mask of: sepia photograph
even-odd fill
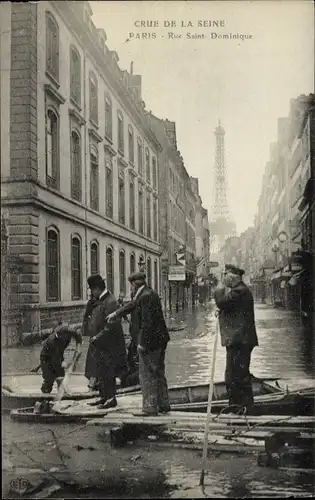
[[[315,14],[312,0],[152,0],[48,1],[0,2],[1,288],[2,414],[2,499],[219,498],[314,497],[315,449],[314,315],[315,189]]]

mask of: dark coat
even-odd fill
[[[66,349],[69,345],[73,338],[77,344],[82,344],[82,336],[78,332],[73,330],[67,326],[60,326],[46,338],[43,343],[40,355],[41,362],[46,362],[52,365],[60,365],[64,359],[64,353]]]
[[[100,299],[93,300],[93,309],[90,316],[88,328],[88,333],[90,337],[96,337],[96,341],[90,344],[87,360],[85,373],[88,378],[93,377],[102,377],[106,370],[107,363],[114,363],[115,366],[126,364],[126,351],[124,335],[120,320],[110,323],[106,323],[106,317],[111,313],[117,309],[118,305],[113,295],[109,291]],[[88,362],[93,366],[87,366]]]
[[[151,351],[166,347],[167,344],[170,339],[167,327],[165,321],[159,295],[151,288],[146,285],[139,295],[135,300],[135,308],[131,314],[131,322],[133,326],[133,331],[138,333],[138,342],[146,351]]]
[[[219,320],[222,346],[240,345],[257,346],[258,342],[255,325],[254,308],[254,302],[252,294],[248,287],[241,281],[238,285],[231,289],[227,295],[224,294],[224,290],[215,290],[214,295],[216,304],[219,309]]]

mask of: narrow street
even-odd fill
[[[198,487],[200,464],[200,453],[186,450],[140,448],[132,446],[122,450],[107,449],[112,458],[110,466],[106,464],[104,484],[117,474],[123,475],[127,485],[135,477],[138,485],[135,495],[144,498],[164,497],[185,498],[201,498],[205,496]],[[224,454],[210,454],[208,461],[205,491],[206,497],[259,497],[306,496],[314,493],[313,478],[308,475],[262,468],[257,466],[257,458],[255,454],[243,456]],[[251,371],[257,376],[273,376],[299,378],[311,378],[313,373],[311,367],[310,352],[298,317],[292,313],[256,304],[256,322],[260,345],[254,352]],[[209,377],[211,353],[215,326],[214,308],[211,304],[206,307],[201,307],[194,313],[180,313],[170,320],[171,324],[186,325],[185,330],[172,332],[167,355],[167,373],[169,384],[175,384],[189,382],[207,382]],[[31,348],[12,348],[3,351],[3,373],[17,371],[21,372],[30,370],[37,362],[39,354],[39,346]],[[39,431],[38,425],[11,423],[7,417],[3,417],[3,454],[13,441],[22,447],[27,436],[29,442]],[[133,498],[133,493],[128,488],[118,493],[106,486],[103,491],[68,490],[62,493],[63,498]],[[223,379],[225,364],[225,351],[219,344],[216,369],[216,380]],[[58,426],[53,431],[61,438],[66,440],[70,432],[75,445],[75,425]],[[33,455],[38,463],[45,462],[46,468],[55,464],[47,454],[43,443],[43,448]],[[43,438],[50,430],[48,425],[42,424],[39,428]],[[86,481],[95,471],[91,463],[91,470],[78,479]],[[84,371],[85,356],[83,356],[77,371]],[[139,458],[136,465],[133,460],[135,456]],[[97,467],[98,474],[101,465]]]
[[[313,375],[310,344],[306,333],[301,325],[298,315],[288,311],[261,304],[256,304],[255,309],[256,323],[259,345],[253,352],[251,368],[252,373],[256,376],[302,378],[312,378]],[[206,306],[199,306],[194,313],[190,312],[180,312],[172,315],[169,324],[182,325],[186,326],[184,330],[170,332],[171,339],[167,353],[167,373],[169,384],[208,382],[216,319],[213,312],[213,304]],[[40,345],[30,347],[10,348],[2,350],[2,367],[3,373],[18,372],[28,372],[39,361]],[[217,356],[215,380],[223,380],[225,367],[225,351],[219,343]],[[86,338],[83,347],[83,354],[78,364],[77,371],[83,373],[88,343]],[[128,331],[128,324],[124,323],[124,327],[126,334]]]

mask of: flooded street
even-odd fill
[[[139,463],[130,467],[120,463],[124,460],[130,462],[130,456],[138,453],[138,448],[120,451],[109,451],[114,462],[116,453],[119,466],[139,482],[134,494],[132,489],[122,490],[117,494],[106,488],[102,490],[67,489],[61,492],[62,498],[190,498],[219,497],[228,498],[275,497],[301,497],[314,495],[314,481],[312,475],[295,472],[291,469],[287,472],[258,467],[256,453],[244,456],[221,453],[212,453],[209,457],[204,491],[198,486],[200,473],[201,453],[194,451],[168,448],[162,449],[141,449]],[[313,378],[311,347],[297,317],[293,313],[256,304],[256,324],[260,347],[255,348],[252,359],[251,371],[255,376],[301,378]],[[208,309],[200,307],[194,315],[190,313],[180,314],[171,322],[187,326],[181,331],[172,331],[167,354],[167,375],[169,384],[209,382],[211,356],[216,322],[213,308],[208,305]],[[39,360],[39,346],[31,348],[25,348],[2,350],[3,373],[29,371]],[[38,432],[39,427],[35,425],[11,423],[6,416],[3,421],[6,440],[18,442]],[[219,342],[215,375],[215,380],[222,380],[224,376],[225,362],[225,352]],[[72,432],[72,425],[55,427],[55,432],[65,436]],[[148,480],[143,479],[148,471],[153,482],[148,489]],[[84,371],[85,356],[83,356],[77,370]],[[40,425],[40,431],[45,432],[45,425]],[[55,497],[60,498],[58,491]]]

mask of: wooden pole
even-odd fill
[[[216,328],[214,342],[212,355],[211,372],[209,388],[208,401],[207,413],[205,429],[204,436],[203,453],[202,458],[202,465],[200,479],[200,486],[204,486],[204,479],[208,447],[208,438],[210,423],[211,412],[213,395],[214,382],[215,364],[216,359],[217,345],[219,334],[219,319],[217,315]]]

